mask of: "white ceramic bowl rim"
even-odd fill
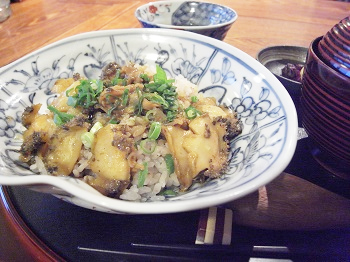
[[[175,37],[192,39],[192,41],[212,46],[225,53],[234,53],[236,59],[245,64],[252,64],[262,78],[267,79],[270,85],[276,87],[273,91],[278,90],[279,94],[283,97],[283,102],[288,110],[288,135],[284,142],[283,153],[278,159],[279,163],[274,162],[268,167],[269,173],[267,176],[261,175],[254,177],[254,183],[246,183],[234,190],[216,193],[215,197],[209,196],[204,196],[200,198],[191,199],[187,199],[179,201],[151,202],[131,202],[107,197],[98,193],[85,183],[73,178],[69,177],[65,179],[58,179],[58,177],[43,175],[33,175],[13,177],[5,176],[0,176],[0,185],[22,185],[44,184],[63,189],[71,197],[82,200],[103,208],[123,214],[154,214],[182,212],[214,206],[236,199],[255,191],[259,187],[268,183],[278,175],[286,168],[293,156],[296,147],[297,139],[297,117],[295,107],[288,93],[277,79],[271,72],[252,57],[238,49],[224,42],[204,36],[189,32],[165,29],[159,29],[140,28],[132,29],[104,30],[84,33],[69,37],[58,41],[31,53],[6,66],[0,68],[0,75],[13,68],[13,65],[34,57],[43,52],[65,43],[76,42],[82,39],[93,37],[102,37],[119,35],[138,34],[165,36],[171,35]],[[0,78],[0,88],[2,83]],[[262,174],[266,170],[261,170]]]
[[[160,4],[158,3],[170,3],[183,2],[187,2],[185,1],[179,1],[173,0],[175,1],[168,1],[150,2],[139,7],[135,10],[135,16],[138,20],[151,25],[154,26],[158,26],[162,28],[168,29],[172,29],[193,30],[198,30],[213,29],[223,27],[227,25],[229,25],[233,23],[237,20],[238,16],[237,12],[231,8],[224,5],[219,5],[219,4],[201,1],[190,1],[193,2],[210,3],[224,8],[229,10],[235,14],[231,20],[224,23],[216,24],[217,25],[196,26],[178,26],[166,24],[151,22],[144,19],[140,16],[138,14],[140,10],[148,6]]]

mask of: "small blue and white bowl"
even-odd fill
[[[175,29],[189,31],[221,40],[225,38],[227,33],[233,24],[237,19],[238,15],[234,10],[228,7],[212,3],[193,1],[178,1],[175,0],[171,1],[167,1],[151,2],[136,8],[135,15],[143,27],[148,28],[160,28]]]

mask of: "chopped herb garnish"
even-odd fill
[[[170,105],[169,106],[169,102],[164,99],[165,98],[161,96],[156,93],[146,93],[142,96],[151,102],[156,103],[161,105],[166,109],[168,109]]]
[[[196,96],[191,96],[191,102],[194,103],[198,102],[198,97]]]
[[[94,134],[98,132],[103,126],[101,122],[96,122],[88,132],[84,132],[81,136],[81,140],[83,144],[86,148],[91,148],[92,145],[94,140]]]
[[[154,82],[146,84],[144,90],[144,97],[141,99],[145,98],[152,102],[162,105],[163,110],[167,117],[167,121],[171,122],[175,119],[178,109],[176,88],[171,84],[176,80],[172,79],[167,79],[166,72],[158,65],[156,65],[156,74],[153,76]],[[142,104],[142,100],[140,103]]]
[[[144,153],[148,154],[152,154],[155,150],[157,146],[157,144],[156,140],[147,138],[147,139],[142,140],[140,143],[140,147]]]
[[[97,131],[101,129],[103,126],[101,122],[96,122],[92,127],[89,132],[93,134],[97,133]]]
[[[122,78],[120,71],[121,70],[117,70],[115,77],[111,80],[110,85],[107,86],[113,86],[117,85],[122,86],[126,86],[127,84],[127,80],[126,78]]]
[[[86,132],[81,135],[81,140],[83,144],[85,147],[86,148],[91,148],[92,144],[94,140],[94,134],[90,132]]]
[[[155,110],[153,109],[148,111],[147,111],[146,115],[145,115],[147,120],[151,121],[155,120]]]
[[[167,170],[169,175],[173,173],[174,173],[175,168],[174,165],[174,160],[172,155],[170,154],[166,154],[164,157],[164,159],[166,164]]]
[[[156,140],[159,136],[161,132],[161,124],[158,122],[152,122],[151,126],[150,124],[150,129],[148,134],[148,138],[151,139],[152,139]]]
[[[142,110],[142,106],[143,98],[145,97],[143,97],[141,89],[138,86],[135,91],[138,97],[138,103],[135,104],[135,114],[137,115],[141,115]]]
[[[147,162],[143,162],[144,169],[139,171],[138,176],[138,187],[142,187],[143,186],[146,179],[146,177],[148,173],[148,164]]]
[[[108,122],[111,124],[118,124],[119,122],[119,121],[113,118]]]
[[[52,112],[54,113],[54,123],[59,126],[63,125],[64,124],[74,118],[74,115],[59,111],[58,109],[50,105],[47,108]]]
[[[146,74],[140,74],[140,78],[144,80],[144,82],[148,83],[150,80],[149,76]]]
[[[165,196],[176,196],[176,192],[174,190],[168,189],[166,189],[162,191],[158,194],[160,195]]]
[[[121,99],[117,97],[115,100],[113,105],[108,109],[107,114],[109,116],[111,116],[113,111],[117,109],[122,103],[122,100]]]
[[[167,80],[167,76],[165,71],[157,64],[156,67],[156,74],[153,76],[154,82],[158,82],[158,83],[162,82],[166,82]]]
[[[128,102],[129,96],[129,90],[130,89],[126,88],[123,93],[122,98],[122,106],[126,106]]]
[[[117,85],[120,78],[120,70],[117,70],[116,74],[112,80],[111,81],[111,85]]]
[[[189,119],[193,119],[202,114],[201,113],[200,111],[199,111],[195,108],[191,106],[189,107],[184,110],[187,118]]]
[[[66,94],[68,97],[68,105],[74,107],[81,106],[85,108],[88,108],[93,106],[98,103],[98,98],[100,94],[103,90],[103,82],[98,80],[87,80],[83,79],[85,80],[80,80],[80,85],[79,85],[75,88],[77,93],[72,96],[68,96],[68,94],[71,90],[67,90]]]

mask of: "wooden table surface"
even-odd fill
[[[136,7],[148,2],[145,0],[140,1],[120,0],[77,0],[73,1],[63,0],[26,0],[11,4],[13,13],[11,17],[0,25],[0,67],[5,65],[43,46],[69,36],[84,32],[97,30],[141,27],[134,15]],[[235,0],[213,0],[212,2],[219,3],[229,6],[236,10],[239,17],[232,27],[224,41],[240,49],[254,57],[259,50],[270,45],[297,45],[307,47],[313,39],[324,34],[335,24],[350,13],[350,3],[327,0],[247,0],[243,1]]]
[[[134,12],[137,7],[147,2],[146,0],[133,1],[127,0],[25,0],[11,4],[12,14],[9,19],[0,24],[0,68],[39,48],[69,36],[84,32],[99,30],[125,28],[136,28],[141,26],[134,16]],[[350,3],[327,0],[214,0],[210,1],[232,7],[237,11],[238,17],[224,41],[255,57],[258,51],[267,46],[274,45],[294,45],[308,47],[313,39],[324,34],[336,23],[350,14]],[[23,257],[30,260],[46,260],[55,259],[54,255],[48,258],[42,255],[48,252],[40,249],[30,236],[22,235],[21,225],[13,223],[14,218],[9,211],[10,207],[1,202],[0,207],[0,261],[24,261]],[[284,183],[292,178],[285,174],[273,183]],[[348,201],[340,200],[335,203],[343,203],[348,206]],[[293,187],[298,186],[300,181],[293,181]],[[238,203],[236,207],[242,204]]]

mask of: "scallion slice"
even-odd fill
[[[140,74],[140,78],[142,78],[147,84],[150,80],[150,79],[148,75],[143,73],[144,74]]]
[[[129,96],[129,90],[130,89],[126,88],[123,93],[122,96],[122,105],[125,106],[127,105]]]
[[[161,124],[158,122],[152,122],[150,128],[148,135],[149,140],[150,139],[152,139],[156,140],[159,136],[161,132]]]
[[[140,147],[144,153],[148,154],[152,154],[155,151],[157,144],[156,140],[152,139],[147,139],[149,138],[142,140],[140,143]]]
[[[189,119],[193,119],[197,117],[198,115],[202,115],[200,114],[202,113],[195,108],[191,106],[189,107],[184,110],[187,118]]]
[[[176,192],[175,191],[170,189],[166,189],[166,190],[160,192],[159,195],[166,196],[176,196]]]
[[[102,128],[103,126],[101,122],[96,122],[90,130],[89,132],[93,134],[95,134],[98,130]]]
[[[144,169],[139,171],[138,176],[138,187],[142,187],[143,186],[146,179],[146,177],[148,173],[148,164],[147,162],[143,162]]]
[[[91,148],[94,138],[94,134],[90,132],[86,132],[81,135],[81,140],[83,144],[86,148]]]
[[[169,175],[173,173],[174,173],[175,170],[174,165],[174,160],[171,154],[166,154],[164,157],[164,158],[166,165],[167,170]]]
[[[54,123],[58,126],[60,126],[65,123],[69,121],[74,118],[74,115],[59,111],[58,109],[50,105],[47,108],[52,112],[54,113]]]
[[[155,110],[153,109],[148,111],[147,110],[145,117],[146,115],[147,120],[150,121],[154,120],[155,112]]]
[[[191,96],[191,102],[195,103],[198,102],[198,97],[196,96]]]
[[[161,96],[156,93],[146,93],[143,95],[144,97],[145,98],[151,102],[156,103],[161,105],[166,109],[168,109],[170,105],[169,106],[169,102],[164,99],[165,98]]]

